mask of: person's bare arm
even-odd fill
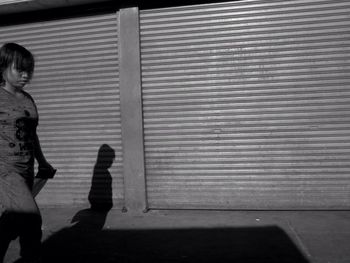
[[[39,171],[41,170],[45,170],[48,175],[54,174],[55,172],[55,170],[51,165],[46,159],[42,151],[39,139],[37,134],[35,131],[34,138],[34,156],[38,163],[38,167]],[[48,178],[50,178],[49,176]]]

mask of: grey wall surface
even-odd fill
[[[141,11],[140,19],[146,176],[150,208],[286,209],[335,209],[349,208],[350,172],[350,93],[349,89],[350,5],[349,1],[305,0],[282,1],[258,0]]]

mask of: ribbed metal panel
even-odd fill
[[[285,209],[350,209],[350,52],[350,2],[345,0],[295,0],[289,1],[253,0],[214,4],[141,11],[141,45],[146,173],[149,207],[155,208]]]
[[[117,21],[116,13],[48,21],[4,27],[0,27],[1,42],[13,41],[23,45],[33,52],[36,58],[36,67],[33,81],[27,89],[36,101],[39,112],[39,135],[43,150],[47,158],[58,170],[54,180],[50,181],[38,197],[39,203],[51,205],[70,204],[84,204],[88,202],[88,195],[92,186],[92,177],[95,176],[94,185],[92,191],[93,199],[102,199],[111,198],[109,186],[113,191],[113,199],[115,207],[122,206],[124,196],[122,170],[122,153],[120,116],[118,54]],[[105,146],[98,159],[99,148],[106,143],[115,151],[115,159],[112,167],[108,170],[105,164],[111,156],[111,150]]]

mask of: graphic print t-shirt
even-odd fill
[[[16,173],[26,178],[32,177],[34,172],[33,168],[34,164],[34,138],[35,132],[38,122],[38,115],[36,106],[30,95],[24,92],[22,98],[17,98],[12,94],[0,87],[0,175],[12,173]]]

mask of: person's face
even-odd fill
[[[17,69],[16,69],[14,64],[13,64],[7,68],[3,73],[3,79],[4,79],[6,84],[18,89],[22,89],[30,80],[30,75],[29,73],[24,71],[20,71]]]

